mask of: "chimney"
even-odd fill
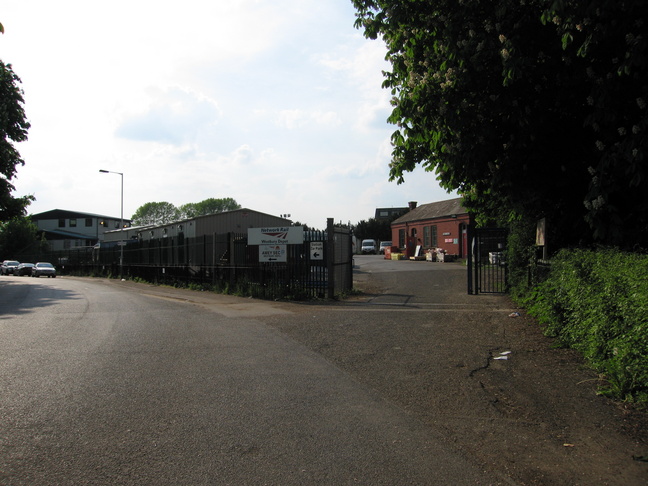
[[[415,201],[411,201],[408,203],[409,209],[410,211],[415,209],[417,206],[417,202]]]

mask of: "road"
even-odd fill
[[[364,292],[339,302],[291,303],[272,302],[111,280],[63,277],[56,280],[0,277],[0,485],[66,484],[367,485],[643,485],[648,481],[648,415],[627,404],[617,404],[596,393],[602,377],[584,367],[576,352],[556,348],[535,322],[505,296],[466,294],[466,269],[459,264],[386,260],[370,255],[355,258],[354,285]]]
[[[12,276],[0,278],[0,485],[144,484],[221,485],[325,485],[364,484],[369,485],[508,484],[494,472],[486,472],[468,455],[458,450],[436,429],[316,351],[281,330],[283,325],[307,327],[315,314],[319,320],[328,313],[325,307],[270,303],[197,292],[181,291],[125,282],[79,278],[36,279]]]

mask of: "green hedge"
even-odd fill
[[[648,403],[648,256],[611,250],[596,251],[578,250],[563,250],[553,259],[548,278],[537,286],[526,303],[530,314],[536,317],[545,328],[545,334],[556,338],[558,345],[578,350],[592,367],[603,374],[607,383],[601,392],[619,399],[641,403]]]

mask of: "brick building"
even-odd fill
[[[462,197],[418,206],[416,202],[409,202],[409,211],[391,223],[393,245],[408,256],[413,256],[416,246],[420,245],[423,251],[430,249],[443,249],[446,254],[455,256],[459,258],[467,256],[467,228],[472,222],[471,216],[462,205]]]

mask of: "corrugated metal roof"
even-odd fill
[[[467,214],[468,212],[462,205],[463,198],[456,198],[450,200],[442,201],[421,205],[393,221],[393,224],[426,220],[457,215]]]
[[[89,217],[104,219],[119,220],[120,217],[102,215],[98,214],[58,209],[48,211],[31,215],[29,217],[35,220],[56,219],[84,218]],[[125,222],[130,220],[124,217]]]

